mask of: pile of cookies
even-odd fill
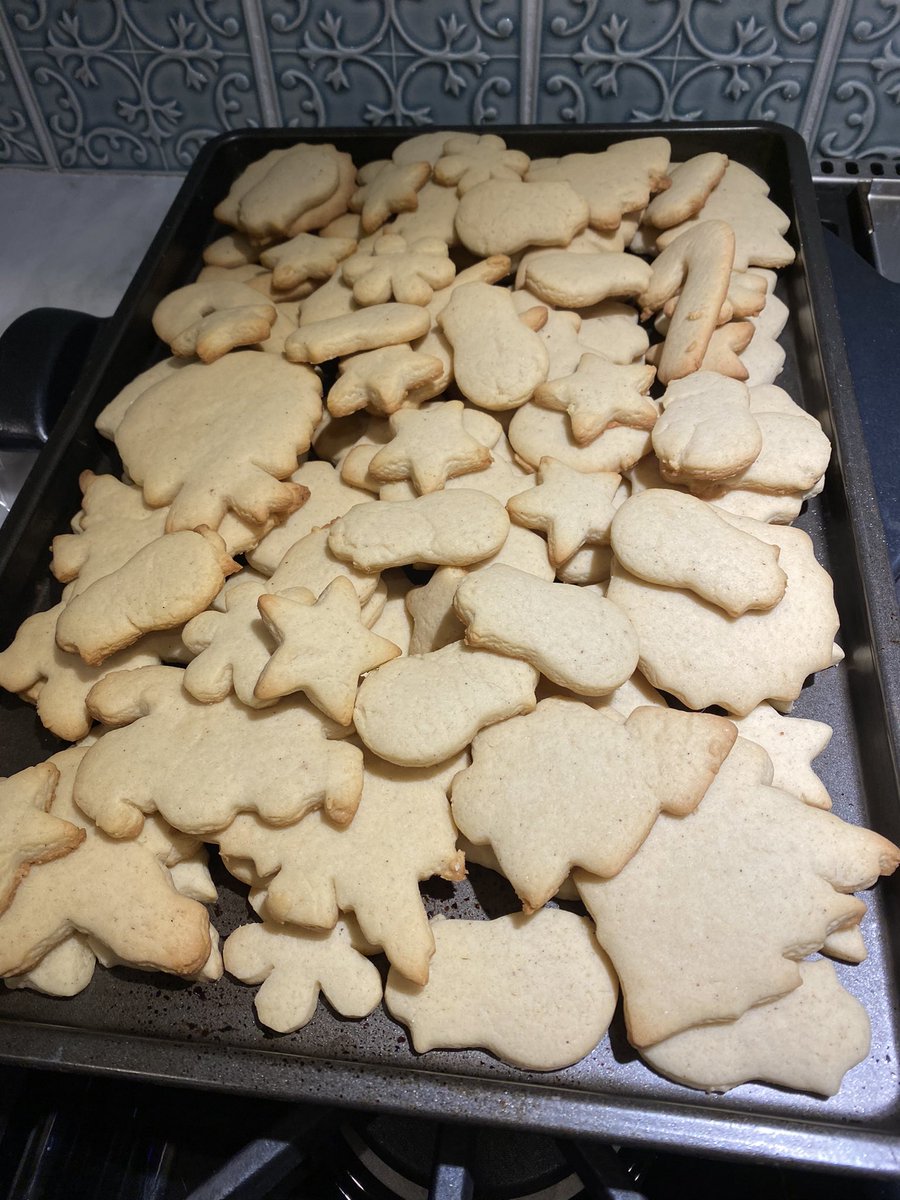
[[[401,142],[390,159],[361,166],[328,144],[294,144],[249,165],[214,212],[232,230],[205,248],[201,276],[157,305],[153,326],[172,354],[134,380],[100,414],[96,427],[120,453],[124,478],[84,473],[82,507],[52,546],[51,572],[65,585],[59,605],[28,618],[0,659],[0,685],[34,704],[45,727],[75,745],[0,783],[0,972],[7,984],[65,997],[86,988],[98,961],[214,981],[225,971],[253,986],[260,1023],[285,1033],[311,1020],[320,991],[341,1015],[362,1018],[380,1004],[408,1028],[414,1049],[481,1047],[526,1070],[558,1070],[589,1054],[605,1034],[622,993],[628,1038],[655,1072],[715,1092],[754,1078],[830,1096],[869,1049],[869,1019],[828,961],[864,959],[859,892],[898,866],[900,850],[879,835],[840,821],[810,764],[830,740],[828,725],[786,716],[809,675],[840,662],[831,580],[792,521],[821,487],[831,448],[818,422],[777,386],[787,310],[775,293],[776,270],[793,262],[787,219],[752,170],[715,152],[674,165],[666,138],[634,138],[601,152],[534,161],[493,135],[429,133]],[[433,876],[460,882],[469,862],[506,876],[522,910],[493,920],[429,919],[418,885]],[[204,844],[214,845],[257,916],[219,943],[204,906],[215,899]]]

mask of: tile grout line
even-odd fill
[[[522,0],[521,10],[522,16],[521,36],[519,53],[520,73],[519,106],[519,119],[522,124],[533,124],[536,118],[537,106],[537,84],[539,76],[541,41],[544,7],[544,0]]]
[[[851,13],[851,0],[837,0],[830,12],[820,50],[815,63],[806,100],[797,129],[806,142],[811,158],[815,152],[814,139],[818,132],[841,47]]]
[[[264,22],[263,13],[258,0],[241,0],[256,85],[264,124],[268,126],[277,126],[282,124],[282,119]]]
[[[0,44],[7,58],[11,74],[45,159],[46,165],[58,171],[61,166],[57,153],[39,105],[10,27],[4,5],[0,3]]]

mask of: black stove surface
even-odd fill
[[[307,1197],[340,1200],[388,1197],[489,1200],[568,1200],[575,1197],[605,1197],[620,1200],[759,1200],[900,1200],[900,1183],[742,1164],[521,1133],[386,1115],[359,1113],[170,1088],[133,1081],[0,1067],[0,1197],[16,1200],[284,1200]],[[896,580],[900,575],[900,427],[893,401],[897,331],[900,327],[900,286],[881,279],[864,260],[870,248],[858,187],[844,184],[819,188],[819,199],[848,351]],[[59,328],[59,356],[45,356],[42,397],[31,418],[26,391],[19,407],[7,386],[3,405],[17,408],[11,430],[0,430],[0,446],[39,444],[72,385],[98,323],[81,315],[43,310],[20,319],[26,340]],[[13,351],[4,337],[0,357]],[[16,380],[19,373],[4,371],[3,378]]]
[[[463,1200],[572,1200],[577,1197],[601,1197],[605,1200],[758,1200],[898,1200],[900,1187],[896,1182],[822,1175],[804,1171],[707,1161],[665,1153],[609,1148],[600,1144],[386,1115],[353,1113],[120,1081],[7,1068],[0,1070],[0,1193],[8,1200],[293,1200],[320,1197],[324,1200]]]

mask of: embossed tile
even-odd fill
[[[900,157],[900,0],[854,0],[852,9],[831,80],[821,121],[813,142],[813,152],[826,157]]]
[[[0,46],[0,163],[8,165],[23,165],[38,166],[47,165],[35,132],[26,116],[22,99],[11,72],[8,58]]]
[[[6,16],[63,167],[184,171],[204,141],[225,129],[260,124],[260,109],[240,0],[91,0],[87,3],[61,0],[5,0]]]
[[[516,123],[519,118],[519,4],[514,0],[342,0],[274,0],[263,5],[275,81],[283,123],[294,126],[341,125]]]
[[[827,8],[818,0],[649,0],[549,0],[544,6],[536,119],[546,122],[754,119],[778,120],[797,128],[802,118],[805,98],[824,31]]]

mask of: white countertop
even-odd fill
[[[41,306],[70,308],[102,316],[112,314],[182,181],[177,177],[147,174],[65,173],[5,168],[0,169],[0,212],[5,217],[0,227],[0,333],[22,312]]]
[[[0,172],[0,211],[5,219],[0,224],[0,334],[23,312],[45,306],[72,309],[106,317],[115,310],[182,181],[173,176],[64,173],[3,168]],[[0,525],[36,456],[35,450],[0,452]]]

